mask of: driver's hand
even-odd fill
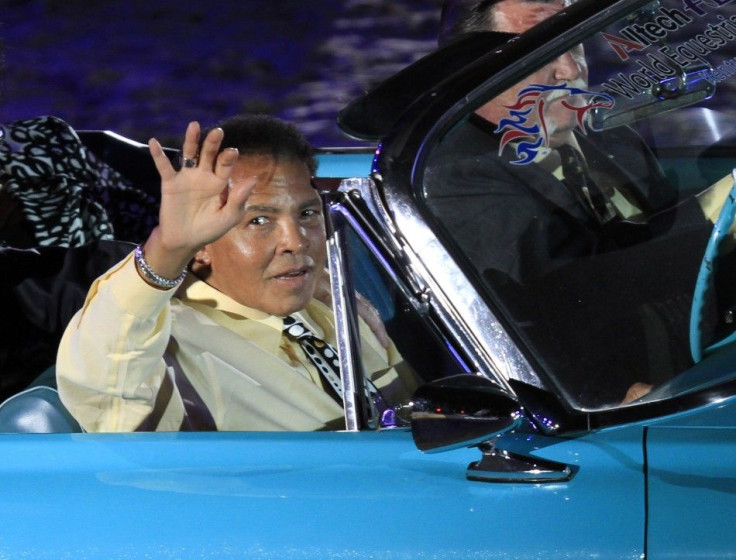
[[[732,173],[722,178],[707,189],[695,196],[705,216],[708,220],[715,224],[728,197],[736,180],[736,168]],[[727,235],[723,239],[722,245],[719,250],[722,252],[729,252],[736,248],[736,220],[732,221]]]
[[[636,400],[645,396],[653,389],[653,385],[640,382],[637,382],[630,386],[621,404],[626,404]]]
[[[734,177],[730,174],[725,176],[712,185],[707,189],[695,196],[706,218],[714,223],[717,219],[725,201],[734,183]]]

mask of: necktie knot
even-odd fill
[[[556,149],[560,157],[563,179],[568,186],[574,189],[579,189],[587,187],[591,180],[589,176],[582,156],[576,149],[569,145],[565,144]]]
[[[304,337],[308,337],[313,334],[302,322],[291,316],[284,317],[283,326],[283,330],[286,335],[298,339]]]
[[[561,159],[563,181],[578,199],[586,210],[592,214],[599,223],[603,224],[617,217],[617,213],[612,203],[587,172],[583,158],[576,149],[567,144],[558,147],[557,151]]]

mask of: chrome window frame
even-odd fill
[[[554,17],[481,57],[467,68],[429,90],[408,108],[381,143],[374,164],[374,177],[379,184],[380,200],[385,207],[381,210],[392,223],[407,255],[411,258],[414,268],[431,289],[441,307],[447,309],[450,317],[457,321],[459,337],[471,341],[479,352],[478,369],[519,396],[515,381],[546,390],[545,381],[490,309],[467,274],[459,267],[446,247],[426,223],[435,221],[422,202],[422,174],[429,155],[437,140],[462,118],[491,98],[507,89],[533,71],[629,13],[650,4],[650,0],[581,0]],[[588,411],[575,408],[556,387],[551,394],[562,412],[574,419],[570,424],[585,430],[596,426],[598,422],[608,426],[624,418],[653,416],[660,407],[655,405],[647,412],[618,408],[601,411]],[[543,430],[549,432],[555,429],[542,425]]]

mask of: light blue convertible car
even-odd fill
[[[330,264],[345,387],[361,387],[354,313],[355,290],[374,301],[399,349],[426,383],[375,427],[352,392],[345,395],[346,432],[81,434],[59,408],[53,388],[38,385],[14,395],[0,407],[4,433],[0,438],[0,558],[69,559],[125,558],[398,559],[640,559],[736,557],[736,281],[732,167],[736,164],[736,4],[730,0],[582,0],[517,37],[491,32],[463,36],[401,72],[345,108],[337,119],[345,132],[373,143],[375,150],[322,150],[318,185],[325,189]],[[99,136],[81,134],[91,145]]]

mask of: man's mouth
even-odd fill
[[[300,277],[304,276],[310,272],[310,268],[299,268],[301,269],[296,269],[288,271],[275,275],[274,278],[279,279],[291,279]]]

